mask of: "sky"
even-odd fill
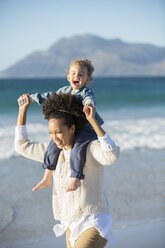
[[[57,41],[64,37],[68,38],[75,35],[92,34],[108,39],[119,38],[126,42],[133,43],[147,43],[159,46],[165,46],[165,0],[82,0],[0,0],[0,71],[5,69],[14,64],[28,55],[36,51],[46,50]]]

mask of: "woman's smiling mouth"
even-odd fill
[[[63,144],[63,142],[61,141],[54,141],[57,146],[62,146]]]

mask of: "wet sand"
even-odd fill
[[[116,242],[111,244],[107,244],[106,248],[147,248],[164,248],[165,246],[165,237],[164,233],[165,227],[165,221],[157,221],[159,222],[154,222],[145,224],[141,224],[124,228],[122,228],[115,230],[114,231],[116,238]],[[50,235],[50,234],[45,237],[46,238],[40,237],[40,240],[24,240],[23,244],[16,242],[15,242],[9,246],[2,246],[2,248],[4,247],[17,248],[19,247],[24,248],[43,248],[47,247],[52,248],[66,248],[65,240],[64,236],[57,239],[54,236],[54,234]]]

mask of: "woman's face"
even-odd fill
[[[72,148],[74,142],[75,134],[75,125],[73,125],[69,128],[65,125],[63,119],[50,119],[48,122],[48,127],[51,140],[53,140],[55,144],[56,144],[59,149],[61,149],[63,148],[67,150]]]

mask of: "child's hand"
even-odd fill
[[[90,123],[90,120],[95,119],[95,109],[92,105],[88,104],[86,104],[83,109],[84,114],[85,112],[86,118]]]

